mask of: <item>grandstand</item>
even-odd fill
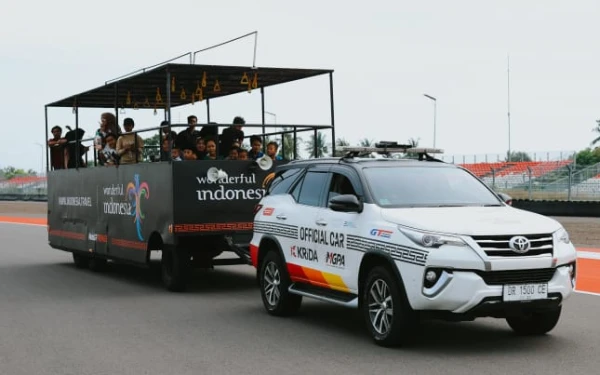
[[[47,195],[47,181],[46,176],[17,176],[13,178],[0,180],[0,195],[9,196],[32,196]]]

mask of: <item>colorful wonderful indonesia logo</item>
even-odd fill
[[[149,185],[145,182],[140,183],[139,174],[134,174],[134,182],[129,182],[126,189],[126,192],[132,206],[132,214],[134,217],[134,222],[136,226],[137,236],[140,241],[144,240],[142,232],[142,224],[145,217],[142,211],[141,202],[142,198],[149,199]]]

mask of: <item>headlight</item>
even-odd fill
[[[555,237],[558,241],[563,243],[568,244],[570,243],[570,238],[568,232],[563,228],[562,228],[555,232]]]
[[[398,229],[404,234],[412,241],[416,244],[421,246],[433,248],[437,248],[443,245],[462,246],[466,246],[466,243],[459,237],[444,234],[429,232],[424,232],[399,226]]]

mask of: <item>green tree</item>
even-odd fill
[[[600,147],[597,147],[592,150],[591,148],[587,148],[578,152],[576,155],[576,164],[582,167],[592,165],[600,162]]]
[[[365,137],[359,141],[359,146],[364,147],[374,147],[375,141],[369,139]]]
[[[350,143],[344,138],[338,138],[336,141],[336,148],[334,156],[339,157],[343,156],[344,153],[342,149],[341,148],[343,147],[350,146]]]
[[[421,138],[414,139],[416,138],[410,138],[407,144],[414,148],[418,147],[420,139]]]
[[[29,174],[25,171],[26,170],[16,168],[11,166],[9,166],[2,169],[3,176],[8,180],[18,176],[25,176]]]
[[[328,148],[326,142],[326,137],[322,132],[317,132],[316,140],[314,134],[310,136],[308,142],[307,140],[305,151],[309,152],[309,157],[317,157],[317,158],[326,156],[328,152]],[[316,155],[315,152],[315,144],[316,146]]]
[[[144,148],[142,152],[142,156],[144,161],[151,161],[151,157],[160,158],[160,134],[155,134],[154,136],[144,139]]]
[[[596,127],[592,129],[592,131],[599,134],[591,143],[592,146],[599,142],[600,142],[600,120],[596,120]]]
[[[294,138],[293,133],[284,133],[282,139],[282,145],[280,148],[280,152],[282,153],[282,157],[286,160],[294,160],[294,147],[298,157],[299,155],[300,145],[302,141],[301,137],[297,135],[296,138],[296,143],[294,146]],[[284,127],[283,130],[286,131],[293,131],[293,128],[289,127]]]
[[[514,151],[512,152],[511,152],[509,157],[507,157],[507,161],[510,162],[528,162],[532,161],[531,157],[526,152],[518,151]]]

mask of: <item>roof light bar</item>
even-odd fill
[[[386,147],[376,147],[344,146],[346,147],[341,147],[342,151],[348,153],[389,153],[387,154],[396,153],[426,154],[441,154],[444,152],[442,149],[434,148],[410,147],[412,146],[402,147],[404,146]]]

